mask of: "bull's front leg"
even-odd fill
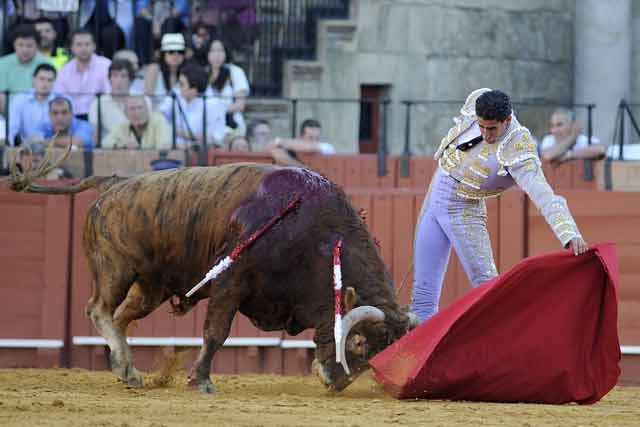
[[[216,351],[223,345],[229,333],[234,316],[239,306],[239,302],[237,298],[233,298],[228,292],[220,293],[213,292],[208,303],[207,314],[204,325],[203,337],[204,341],[200,351],[199,355],[194,364],[189,375],[189,385],[198,387],[202,392],[211,393],[215,392],[215,387],[210,378],[210,373],[212,361]],[[209,286],[216,286],[214,283]]]

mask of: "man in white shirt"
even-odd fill
[[[321,126],[320,122],[314,119],[307,119],[300,125],[300,137],[297,139],[285,139],[277,138],[267,147],[278,164],[302,166],[297,154],[302,153],[312,153],[326,155],[331,155],[336,153],[335,147],[330,143],[321,141]]]
[[[207,88],[208,78],[206,71],[198,65],[189,64],[180,71],[179,77],[180,93],[176,95],[174,107],[172,98],[166,98],[159,108],[160,110],[176,128],[177,143],[179,147],[201,145],[205,139],[205,131],[204,127],[206,121],[206,140],[208,145],[222,146],[225,133],[225,106],[217,97],[206,97],[206,113],[205,109],[205,102],[202,96]]]
[[[603,157],[605,152],[605,148],[598,139],[592,136],[590,145],[587,137],[582,133],[582,126],[573,119],[572,113],[569,110],[561,108],[555,110],[550,119],[550,134],[545,136],[540,143],[541,159],[555,163],[562,163],[566,161],[577,159],[598,159]]]
[[[50,64],[44,63],[35,68],[33,75],[33,88],[31,92],[17,94],[10,103],[9,112],[10,122],[9,139],[13,146],[17,135],[19,135],[22,143],[32,142],[31,140],[41,140],[43,136],[40,129],[45,123],[50,123],[49,114],[49,102],[57,96],[52,91],[56,77],[56,69]]]

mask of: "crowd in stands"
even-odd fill
[[[249,135],[244,115],[250,84],[242,66],[233,62],[233,55],[249,48],[256,38],[255,0],[162,1],[82,0],[77,15],[39,10],[36,1],[8,1],[1,9],[3,24],[10,29],[2,41],[5,54],[0,59],[0,130],[7,125],[9,131],[0,133],[0,140],[9,146],[32,145],[36,154],[46,141],[60,147],[71,145],[73,149],[179,149],[206,144],[212,148],[242,151],[266,151],[287,164],[298,164],[294,149],[297,140],[273,140],[268,122],[260,120]],[[301,151],[311,151],[301,142],[306,138],[303,133],[299,142]]]

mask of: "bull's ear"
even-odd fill
[[[358,297],[356,292],[354,288],[352,287],[347,287],[344,297],[345,313],[346,313],[352,310],[355,305],[356,305]]]

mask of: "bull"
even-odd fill
[[[92,176],[72,185],[53,187],[35,183],[34,178],[42,173],[13,173],[12,190],[51,194],[72,194],[94,187],[99,195],[88,211],[83,232],[83,247],[94,284],[85,312],[108,344],[112,372],[129,386],[143,386],[143,378],[133,365],[132,352],[126,341],[127,326],[134,320],[143,318],[169,299],[178,314],[184,314],[200,300],[209,298],[203,332],[204,342],[189,374],[189,383],[205,392],[213,392],[215,388],[210,378],[211,361],[228,336],[234,315],[239,311],[260,329],[266,331],[283,330],[292,335],[314,327],[316,350],[312,368],[329,390],[341,391],[367,368],[369,359],[395,341],[417,324],[415,315],[397,303],[391,278],[375,242],[362,219],[341,189],[321,175],[307,169],[245,163],[213,167],[195,167],[152,172],[129,178]],[[232,266],[213,281],[187,298],[187,293],[215,263],[257,229],[278,215],[296,197],[296,206],[252,244]],[[343,337],[337,349],[334,339],[334,294],[332,278],[332,248],[342,239],[343,311]],[[336,352],[340,352],[347,365],[336,364]]]

